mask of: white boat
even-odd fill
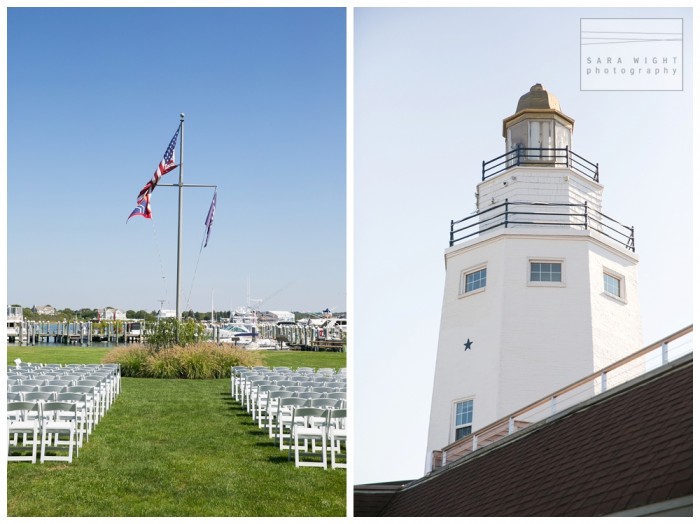
[[[20,334],[23,321],[23,312],[21,306],[15,306],[7,305],[7,341],[12,343],[16,342]]]
[[[326,317],[322,318],[308,318],[300,320],[297,325],[308,326],[318,328],[320,338],[326,338],[339,339],[343,337],[343,334],[347,332],[347,318],[331,317]]]
[[[225,323],[219,327],[215,334],[219,342],[239,344],[243,345],[251,343],[257,335],[257,332],[253,324],[234,323]]]
[[[210,327],[207,332],[214,340],[220,343],[228,343],[244,347],[247,349],[280,349],[280,343],[276,340],[260,337],[256,324],[234,322],[232,323],[224,323],[217,327]],[[282,344],[282,348],[287,348],[286,344]]]
[[[219,343],[228,343],[238,345],[246,345],[252,343],[258,335],[258,332],[255,324],[238,322],[224,322],[207,325],[206,336]]]

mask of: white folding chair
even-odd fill
[[[269,438],[276,438],[277,421],[277,417],[280,400],[283,398],[288,398],[292,397],[293,393],[285,390],[276,390],[269,393],[267,401],[266,411],[268,419],[267,424]]]
[[[75,386],[67,388],[69,393],[78,393],[84,395],[85,399],[85,404],[87,428],[86,438],[89,440],[89,435],[92,434],[93,427],[98,423],[98,411],[96,403],[96,398],[98,398],[98,394],[96,391],[96,387],[85,385],[87,386]]]
[[[264,375],[254,372],[247,372],[242,374],[242,384],[241,405],[246,407],[246,411],[250,414],[250,397],[252,389],[252,382],[264,379]]]
[[[295,466],[322,467],[327,470],[327,458],[326,425],[324,424],[318,425],[313,421],[318,418],[327,419],[327,411],[320,408],[301,407],[294,409],[292,430],[294,443]],[[321,443],[321,462],[309,460],[302,460],[300,455],[313,456],[319,455],[315,452],[315,446],[313,443],[311,452],[308,451],[308,441],[315,443],[317,441]],[[303,447],[299,442],[303,440]]]
[[[8,431],[7,436],[8,440],[7,457],[7,461],[29,461],[36,463],[37,446],[39,441],[39,430],[40,424],[39,419],[40,411],[39,404],[35,402],[9,402],[7,405],[7,427]],[[12,451],[26,451],[31,449],[31,455],[12,455]],[[22,435],[22,446],[18,445],[18,435]],[[26,445],[31,443],[31,447]]]
[[[41,453],[40,458],[40,462],[51,461],[63,461],[72,462],[74,446],[76,449],[76,454],[78,454],[76,443],[76,428],[78,419],[77,404],[66,402],[48,402],[41,405],[42,419]],[[68,455],[47,455],[47,450],[59,452],[62,447],[68,447]],[[67,436],[68,440],[62,440],[60,436]]]
[[[97,380],[86,380],[78,381],[77,386],[89,387],[93,388],[94,414],[94,419],[93,423],[95,426],[104,415],[106,409],[104,405],[105,404],[104,400],[105,394],[101,381]]]
[[[86,440],[89,439],[87,431],[88,423],[87,400],[85,394],[76,392],[67,392],[57,394],[56,402],[66,402],[75,403],[77,407],[77,421],[76,419],[77,444],[78,448],[81,448],[83,444],[83,436],[85,436]]]
[[[326,425],[327,432],[327,436],[329,443],[332,469],[341,468],[347,468],[347,411],[346,409],[335,409],[328,411],[328,421]],[[343,458],[345,462],[338,462],[336,458]],[[342,451],[341,443],[345,448],[345,452]]]
[[[305,406],[306,400],[298,397],[288,397],[279,399],[276,420],[276,438],[279,442],[280,450],[291,449],[292,433],[291,429],[294,421],[294,409]],[[285,438],[289,438],[289,445],[285,444]],[[285,433],[285,428],[289,428],[289,433]]]
[[[250,388],[248,395],[247,406],[247,411],[252,414],[252,419],[256,421],[256,408],[257,398],[259,394],[259,387],[267,385],[271,385],[271,381],[262,379],[251,381]]]
[[[268,401],[270,394],[273,392],[282,390],[279,386],[272,384],[259,386],[256,399],[255,400],[254,416],[259,428],[265,428],[266,426]]]
[[[242,375],[243,372],[248,370],[248,368],[244,366],[232,366],[231,368],[232,396],[237,402],[240,398],[240,387]]]

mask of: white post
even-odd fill
[[[662,365],[666,365],[668,362],[668,343],[664,342],[662,345]]]
[[[184,144],[184,113],[180,113],[180,151],[179,178],[178,191],[179,195],[178,214],[177,258],[176,291],[176,317],[179,324],[181,317],[180,292],[181,270],[181,250],[182,228],[182,215],[183,195],[182,191],[183,187],[183,166]]]

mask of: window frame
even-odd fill
[[[473,295],[485,291],[488,284],[488,277],[487,264],[483,263],[464,270],[461,273],[460,279],[459,298]],[[477,288],[467,291],[468,277],[482,271],[485,272],[483,279],[483,285]]]
[[[603,295],[612,299],[623,303],[627,303],[626,290],[625,276],[611,269],[604,266],[602,269],[602,293]],[[606,276],[618,281],[619,295],[614,294],[606,289]]]
[[[566,287],[566,266],[564,258],[528,257],[526,269],[526,281],[528,286],[535,287]],[[560,264],[560,271],[561,281],[550,281],[532,280],[532,264]]]
[[[473,434],[474,418],[474,397],[468,397],[453,401],[452,416],[452,432],[451,430],[452,443],[468,437]],[[470,421],[467,423],[458,424],[457,421],[459,405],[469,403],[470,403]],[[464,428],[468,428],[470,432],[457,439],[457,432]]]

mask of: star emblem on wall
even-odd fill
[[[465,351],[467,350],[471,350],[471,347],[473,343],[469,338],[465,344],[464,342]]]

